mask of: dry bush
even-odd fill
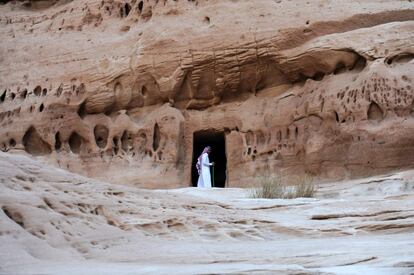
[[[292,186],[288,186],[283,184],[282,178],[279,176],[272,176],[266,175],[258,178],[259,186],[252,189],[251,198],[263,198],[272,199],[276,198],[285,199],[290,199],[302,197],[313,197],[317,190],[317,186],[313,182],[313,177],[307,174],[305,176],[299,177],[296,184]]]
[[[285,191],[285,186],[282,185],[282,182],[281,177],[271,176],[267,175],[258,178],[259,186],[252,189],[252,192],[251,197],[254,198],[269,198],[267,199],[276,198],[283,198],[286,190]]]
[[[313,197],[317,190],[317,188],[313,181],[313,177],[308,174],[305,174],[303,177],[302,176],[296,186],[295,191],[295,197]]]

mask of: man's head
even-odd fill
[[[209,153],[210,155],[211,150],[212,150],[210,146],[207,146],[207,153]]]

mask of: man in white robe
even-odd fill
[[[211,183],[210,166],[214,166],[214,162],[210,163],[209,158],[208,156],[211,151],[211,146],[206,146],[208,147],[205,147],[202,153],[198,158],[196,166],[199,174],[199,178],[197,183],[197,187],[206,188],[210,188],[212,187]]]

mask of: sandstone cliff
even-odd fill
[[[322,179],[340,179],[371,175],[414,166],[414,96],[413,92],[414,62],[414,3],[407,1],[382,0],[340,1],[265,0],[249,1],[219,1],[149,0],[143,1],[91,0],[75,1],[10,1],[0,7],[0,145],[3,151],[24,152],[44,158],[63,168],[93,177],[145,187],[190,186],[195,133],[210,136],[213,132],[224,134],[227,161],[226,178],[227,186],[247,186],[258,175],[266,173],[281,173],[288,178],[303,173],[309,173]]]

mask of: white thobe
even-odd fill
[[[210,163],[208,155],[208,153],[204,153],[202,156],[201,161],[201,170],[197,184],[197,188],[198,187],[212,188],[211,183],[210,166],[212,166],[212,163]]]

